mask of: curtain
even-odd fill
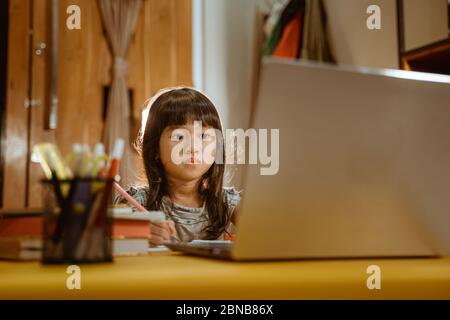
[[[330,50],[327,29],[326,13],[322,0],[306,0],[304,23],[303,38],[301,53],[300,57],[303,59],[313,60],[325,62],[336,62]]]
[[[126,56],[136,24],[141,4],[141,0],[98,0],[99,7],[103,24],[113,59],[112,82],[109,94],[105,125],[103,133],[103,140],[106,152],[112,152],[116,138],[122,138],[125,142],[124,152],[119,169],[119,174],[121,177],[121,185],[128,185],[135,171],[130,138],[130,104],[128,92],[127,79],[128,64]]]

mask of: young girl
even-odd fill
[[[222,127],[218,112],[210,100],[203,94],[191,88],[181,87],[161,90],[151,99],[144,113],[140,141],[140,147],[148,183],[146,187],[132,187],[127,192],[149,210],[160,210],[165,213],[166,221],[151,223],[150,243],[161,244],[166,240],[191,241],[195,239],[224,239],[224,236],[233,232],[237,206],[240,200],[240,193],[233,188],[223,188],[225,165],[222,161],[206,161],[201,154],[204,150],[212,151],[212,157],[218,152],[224,153],[224,147],[214,132],[222,134]],[[125,203],[120,195],[114,203]],[[201,133],[196,121],[201,121]],[[178,159],[174,161],[174,154]]]

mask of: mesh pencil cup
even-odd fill
[[[43,251],[42,263],[54,264],[59,263],[83,263],[108,262],[112,261],[112,244],[111,240],[112,226],[112,220],[108,212],[108,207],[111,201],[113,179],[93,178],[76,178],[64,180],[53,178],[49,180],[42,180],[44,197]]]

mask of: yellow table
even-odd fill
[[[0,262],[0,299],[97,299],[101,298],[112,299],[346,299],[350,298],[365,299],[450,299],[450,258],[409,259],[313,260],[274,262],[233,262],[186,256],[176,253],[152,253],[147,256],[116,258],[115,262],[110,264],[81,265],[81,290],[69,290],[66,286],[67,277],[66,266],[44,266],[37,262]],[[369,265],[378,265],[381,270],[381,290],[368,290],[366,283],[368,276],[366,270]]]

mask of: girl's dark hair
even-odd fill
[[[205,95],[191,88],[178,88],[163,93],[154,100],[149,109],[142,141],[142,155],[149,188],[147,206],[147,210],[160,210],[162,197],[168,195],[168,182],[165,175],[163,166],[159,159],[159,147],[160,137],[164,129],[169,126],[181,126],[186,124],[190,121],[202,121],[202,126],[208,126],[223,132],[218,112],[213,104]],[[205,204],[209,222],[203,231],[207,239],[217,239],[225,231],[230,219],[228,212],[228,206],[223,195],[223,182],[225,165],[214,162],[208,171],[203,175],[197,189]],[[225,147],[220,144],[223,153]]]

